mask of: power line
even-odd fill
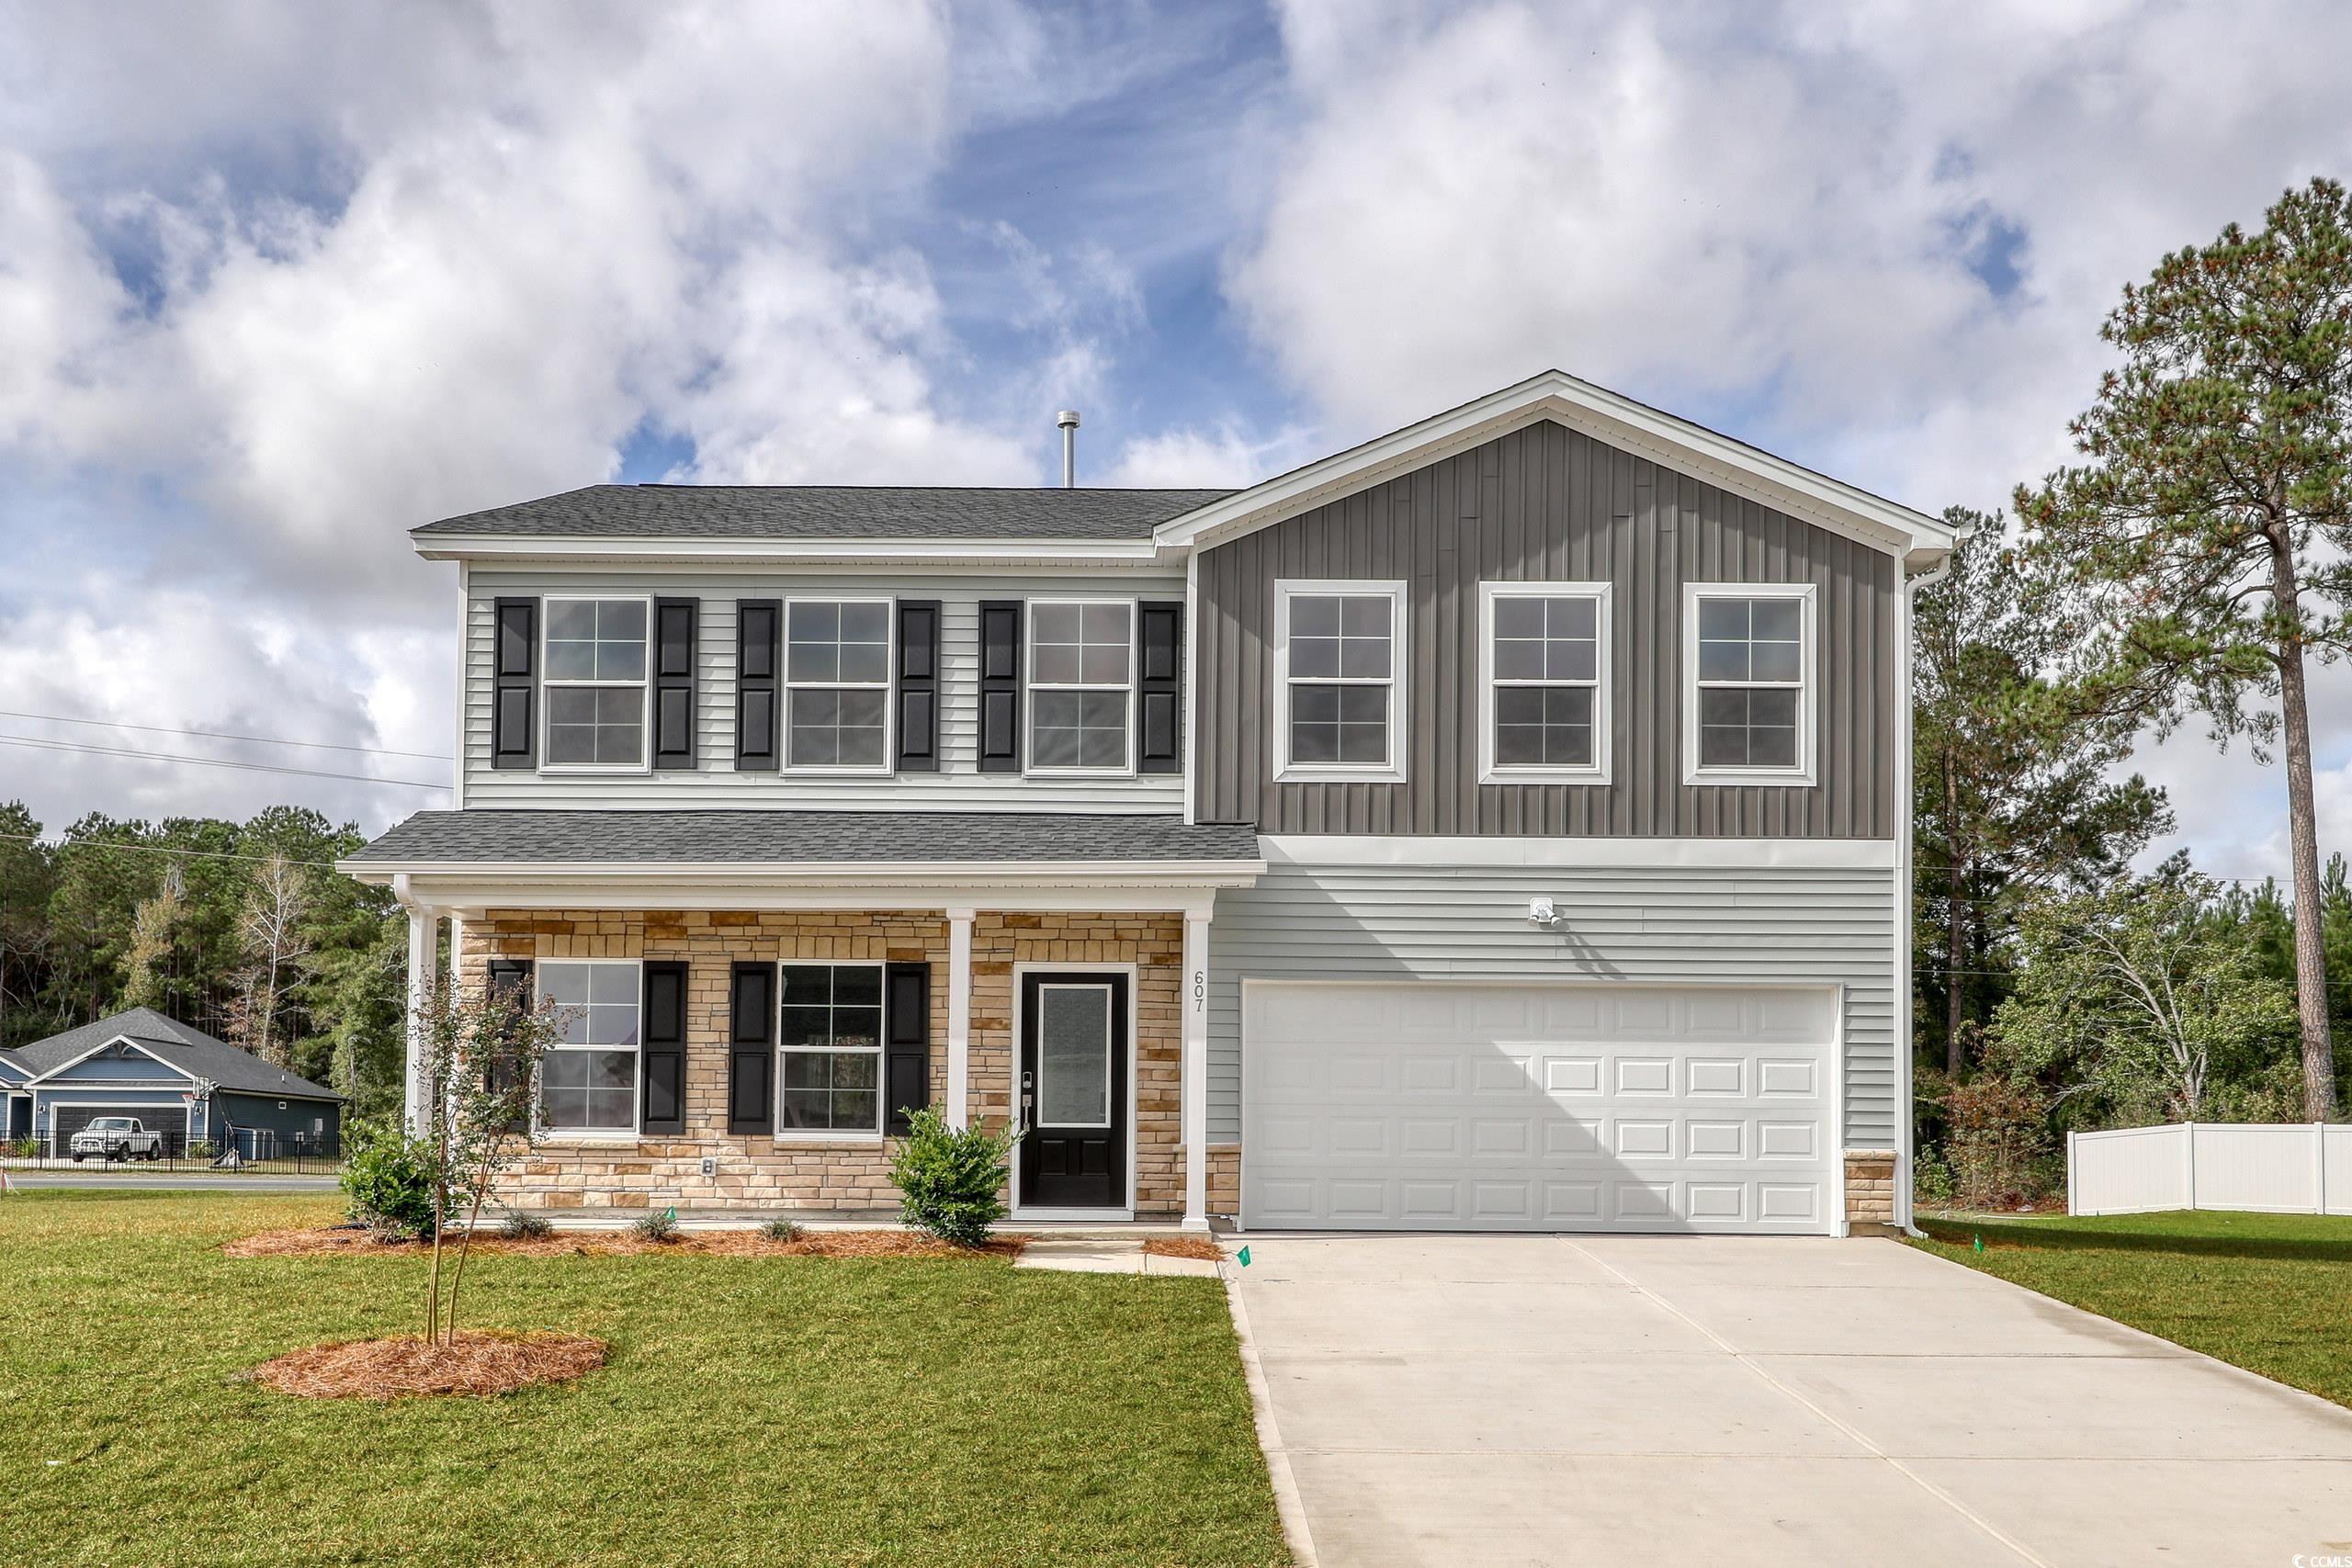
[[[335,869],[333,862],[320,862],[226,852],[183,849],[96,839],[63,839],[50,846],[60,851],[77,848],[129,851],[188,858],[206,858],[259,863],[280,858],[286,864],[331,870]],[[49,843],[36,835],[0,832],[0,840],[40,846]]]
[[[6,710],[0,710],[0,716],[59,723],[135,730],[180,736],[283,746],[340,750],[364,754],[438,761],[451,761],[449,755],[407,751],[335,743],[319,742],[191,729]]]
[[[444,784],[220,759],[195,757],[138,750],[99,747],[75,742],[0,734],[0,744],[115,757],[252,771],[288,775],[342,780],[422,789],[447,790],[451,786]]]

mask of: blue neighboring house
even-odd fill
[[[190,1142],[233,1143],[247,1158],[302,1154],[339,1155],[344,1100],[331,1090],[150,1009],[139,1007],[0,1055],[0,1096],[6,1099],[4,1124],[8,1137],[39,1136],[62,1150],[66,1141],[98,1115],[130,1115],[164,1133],[166,1152],[177,1154]]]

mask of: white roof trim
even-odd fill
[[[1554,369],[1224,498],[1162,524],[1155,536],[1163,546],[1207,547],[1293,516],[1407,470],[1547,419],[1839,534],[1927,564],[1951,549],[1958,538],[1951,527],[1928,515]]]
[[[45,1085],[71,1068],[118,1044],[128,1045],[178,1078],[192,1083],[198,1081],[194,1076],[158,1056],[143,1043],[126,1034],[118,1034],[95,1045],[54,1068],[28,1079],[24,1087]],[[143,1087],[143,1080],[138,1083],[126,1081],[125,1088]]]
[[[997,886],[1013,885],[1126,886],[1139,882],[1210,886],[1261,874],[1266,863],[1257,859],[1243,861],[1194,860],[1066,863],[1039,861],[899,863],[879,862],[560,862],[557,861],[402,862],[396,872],[414,877],[440,875],[543,877],[714,877],[741,882],[832,886],[876,883]],[[396,871],[392,863],[345,859],[335,868],[359,880],[383,885]]]

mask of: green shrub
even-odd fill
[[[633,1234],[640,1239],[657,1243],[668,1243],[679,1238],[680,1230],[674,1208],[657,1211],[650,1211],[633,1223],[630,1228]]]
[[[216,1156],[218,1151],[214,1144],[209,1139],[194,1139],[186,1144],[184,1157],[192,1160],[209,1160]]]
[[[1917,1153],[1914,1165],[1915,1200],[1931,1207],[1944,1207],[1951,1203],[1957,1193],[1957,1182],[1952,1168],[1938,1149],[1922,1149]]]
[[[523,1211],[508,1211],[501,1224],[501,1233],[504,1237],[514,1240],[543,1239],[552,1235],[554,1227],[548,1218],[538,1213]]]
[[[340,1179],[348,1216],[379,1233],[413,1239],[430,1238],[435,1229],[433,1148],[428,1140],[412,1137],[394,1122],[356,1122],[346,1134],[348,1157]],[[467,1205],[454,1188],[449,1198],[451,1213],[462,1212]]]
[[[43,1142],[40,1137],[25,1136],[9,1141],[6,1148],[10,1158],[31,1159],[41,1157],[44,1152]]]
[[[1956,1197],[1962,1207],[1973,1210],[2014,1206],[2050,1190],[2051,1170],[2046,1156],[2048,1103],[2033,1085],[1989,1071],[1947,1090],[1943,1100],[1951,1126],[1943,1148],[1951,1168]]]
[[[797,1222],[786,1218],[767,1220],[761,1227],[761,1234],[768,1239],[784,1242],[798,1241],[804,1234],[803,1228]]]
[[[970,1247],[985,1244],[992,1225],[1007,1213],[1002,1198],[1009,1174],[1009,1158],[1019,1134],[1011,1129],[993,1134],[977,1128],[951,1129],[938,1111],[927,1108],[911,1113],[910,1132],[894,1158],[889,1176],[902,1195],[902,1218],[908,1224],[945,1240]]]

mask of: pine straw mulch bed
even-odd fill
[[[422,1337],[411,1335],[308,1347],[260,1364],[252,1373],[254,1380],[282,1393],[309,1398],[360,1398],[380,1400],[424,1395],[493,1396],[537,1384],[574,1381],[604,1364],[609,1346],[601,1339],[545,1332],[523,1334],[494,1330],[459,1330],[451,1345],[428,1344]]]
[[[668,1241],[655,1241],[625,1232],[572,1232],[535,1238],[509,1237],[493,1232],[475,1235],[471,1248],[478,1254],[548,1258],[636,1256],[651,1253],[760,1258],[808,1257],[843,1258],[933,1258],[1017,1256],[1024,1237],[999,1236],[980,1249],[967,1248],[916,1233],[882,1230],[808,1231],[790,1240],[771,1238],[756,1231],[686,1232]],[[360,1227],[335,1227],[268,1231],[230,1242],[221,1250],[232,1258],[323,1255],[409,1256],[430,1252],[429,1243],[379,1236]],[[444,1258],[454,1253],[462,1237],[444,1237]]]
[[[1150,1236],[1144,1243],[1144,1251],[1148,1254],[1165,1257],[1221,1261],[1223,1254],[1214,1238],[1197,1235],[1177,1235],[1173,1236]]]

